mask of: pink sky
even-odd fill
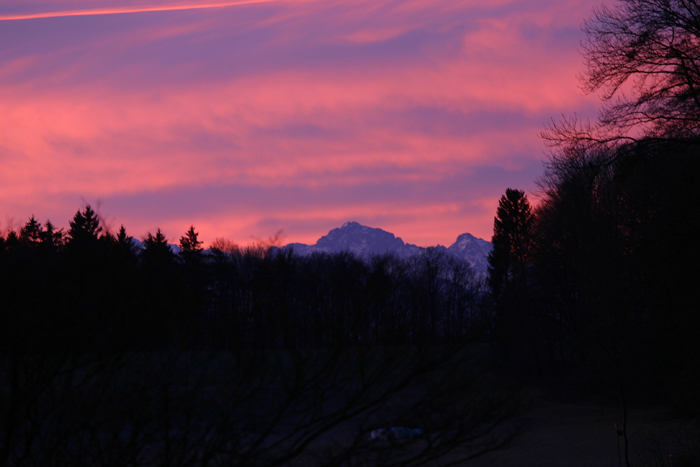
[[[95,206],[113,231],[122,224],[138,239],[160,227],[174,244],[192,223],[207,243],[220,236],[242,244],[283,231],[283,242],[313,243],[331,229],[351,220],[393,232],[405,241],[423,246],[452,243],[465,231],[490,241],[497,202],[507,187],[534,190],[546,149],[538,134],[550,118],[573,113],[594,118],[599,101],[595,96],[582,96],[575,75],[584,69],[578,50],[582,24],[599,0],[491,1],[439,0],[140,1],[94,0],[23,0],[0,5],[0,230],[17,229],[32,215],[63,227],[85,202]]]

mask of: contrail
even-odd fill
[[[6,15],[0,17],[0,21],[23,20],[46,18],[77,16],[85,16],[134,13],[184,10],[217,8],[248,4],[263,3],[269,2],[275,0],[241,0],[235,1],[216,3],[177,5],[154,6],[102,8],[87,10],[74,10],[47,12],[28,14]]]

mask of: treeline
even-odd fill
[[[557,368],[567,374],[576,373],[592,387],[621,399],[640,394],[674,401],[687,413],[700,416],[700,297],[698,293],[700,254],[700,204],[697,199],[697,183],[700,177],[700,61],[698,45],[700,9],[696,2],[624,0],[611,9],[601,7],[584,27],[587,37],[582,50],[588,68],[581,78],[585,91],[603,91],[605,101],[597,121],[588,124],[565,118],[542,134],[552,147],[543,177],[539,179],[538,203],[533,209],[523,191],[508,189],[501,199],[496,216],[488,282],[496,304],[496,331],[504,344],[529,348],[532,367]]]
[[[114,235],[104,229],[90,205],[76,213],[67,232],[31,217],[18,232],[10,231],[0,238],[0,466],[215,466],[372,465],[418,467],[430,460],[465,461],[509,444],[524,428],[516,419],[527,406],[513,383],[490,370],[489,359],[468,343],[488,335],[490,297],[468,264],[431,248],[407,261],[388,254],[364,261],[349,253],[302,256],[265,244],[242,248],[220,238],[204,251],[193,226],[179,239],[180,252],[175,254],[161,231],[149,235],[138,249],[123,227]],[[395,426],[422,430],[417,439],[372,439],[372,431]]]
[[[406,261],[387,254],[364,261],[348,253],[302,257],[264,243],[243,249],[220,238],[205,252],[193,226],[179,239],[180,252],[175,254],[161,231],[149,235],[139,249],[122,227],[115,236],[105,230],[89,205],[76,213],[67,232],[31,217],[18,232],[11,231],[0,238],[0,466],[126,466],[256,466],[315,465],[321,467],[344,465],[423,466],[428,459],[467,460],[507,445],[523,428],[514,420],[526,406],[511,382],[490,373],[486,359],[466,343],[483,336],[488,321],[484,306],[489,297],[469,266],[432,248]],[[373,430],[405,426],[425,433],[414,440],[372,439]]]
[[[612,162],[605,154],[585,152],[565,166],[552,166],[544,182],[541,203],[533,209],[523,191],[509,189],[500,200],[490,264],[489,282],[496,305],[496,333],[503,344],[512,348],[530,347],[532,368],[579,370],[590,383],[618,391],[620,384],[630,385],[625,391],[687,391],[698,387],[700,363],[700,297],[697,292],[699,251],[697,244],[699,213],[694,195],[700,170],[700,142],[686,141],[657,145],[642,144],[620,150]]]
[[[483,284],[474,274],[469,264],[431,248],[407,261],[388,254],[365,261],[349,253],[311,255],[305,258],[264,243],[242,249],[220,238],[205,252],[193,226],[179,239],[180,252],[175,255],[160,230],[146,237],[142,248],[137,247],[122,226],[116,236],[104,230],[94,210],[89,205],[74,215],[67,233],[48,222],[42,225],[32,216],[18,232],[11,231],[0,238],[0,268],[3,346],[34,342],[49,349],[55,346],[81,346],[97,350],[114,348],[153,349],[215,349],[324,347],[340,338],[354,344],[419,344],[460,340],[484,332],[488,317],[484,307]]]

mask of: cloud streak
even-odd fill
[[[180,11],[218,8],[271,2],[277,0],[241,0],[233,2],[202,3],[180,4],[167,4],[160,6],[128,6],[105,8],[96,8],[76,10],[51,11],[35,13],[0,15],[0,21],[13,21],[52,18],[72,17],[79,16],[91,16],[140,13]]]

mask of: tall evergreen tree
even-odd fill
[[[86,206],[83,212],[77,211],[73,219],[69,224],[70,228],[68,232],[69,245],[82,244],[93,244],[98,238],[103,229],[100,223],[99,217],[89,204]]]
[[[19,237],[20,241],[23,245],[30,246],[34,246],[40,244],[42,239],[42,228],[40,223],[35,219],[33,214],[23,228],[21,228]]]
[[[174,255],[170,247],[167,242],[167,239],[161,230],[157,229],[155,236],[149,232],[146,239],[144,241],[144,248],[141,252],[141,258],[147,265],[154,266],[161,266],[170,262],[174,259]]]
[[[10,230],[7,234],[5,238],[4,248],[7,250],[14,250],[20,247],[20,243],[19,236],[14,230]]]
[[[41,233],[41,239],[42,243],[45,247],[51,251],[55,251],[60,248],[63,244],[64,236],[63,228],[57,230],[53,224],[47,219],[44,229]]]
[[[495,332],[501,342],[505,357],[517,356],[523,357],[527,340],[532,344],[532,359],[526,357],[522,363],[527,364],[534,361],[537,366],[536,370],[540,372],[540,350],[536,342],[536,334],[529,287],[528,272],[530,257],[533,216],[530,205],[524,192],[509,188],[501,198],[499,204],[494,222],[493,249],[488,258],[488,283],[495,301]]]
[[[180,238],[179,246],[183,252],[189,252],[196,253],[202,250],[201,244],[204,243],[198,240],[198,234],[195,230],[193,224],[191,226],[184,236]]]
[[[525,268],[529,258],[533,214],[527,197],[523,191],[509,188],[501,198],[499,204],[494,222],[494,234],[492,238],[493,249],[488,258],[489,282],[494,298],[498,299],[504,289],[512,282],[524,280],[525,276]]]
[[[120,229],[115,239],[117,249],[122,257],[131,258],[135,259],[137,254],[137,248],[133,242],[133,237],[129,236],[126,231],[125,227],[121,225]]]

